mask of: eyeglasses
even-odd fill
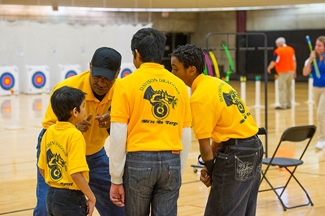
[[[106,84],[111,84],[115,81],[114,80],[112,81],[102,76],[92,76],[93,79],[96,83],[100,81]]]

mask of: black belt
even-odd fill
[[[250,140],[251,139],[256,138],[257,135],[255,135],[253,136],[248,138],[238,139],[240,138],[236,139],[231,138],[228,140],[221,143],[224,145],[235,145],[242,141]]]

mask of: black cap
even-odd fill
[[[103,76],[110,80],[114,80],[115,77],[117,72],[120,68],[121,64],[121,54],[117,51],[114,49],[106,47],[101,47],[96,50],[93,56],[91,61],[92,65],[92,76]]]

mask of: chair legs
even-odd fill
[[[262,172],[262,177],[260,182],[260,186],[263,180],[264,178],[270,187],[270,189],[259,190],[259,192],[263,192],[273,190],[276,195],[278,198],[279,199],[284,211],[288,210],[286,209],[291,209],[299,207],[311,205],[312,206],[314,205],[309,195],[306,190],[294,175],[296,168],[292,171],[290,171],[287,167],[283,167],[290,173],[290,176],[285,185],[285,186],[278,187],[274,187],[266,177],[265,174],[267,173],[263,172],[265,173]],[[295,180],[304,192],[308,200],[308,203],[304,204],[297,205],[293,206],[289,206],[285,205],[282,199],[283,198],[281,198],[291,179],[291,178],[295,179]],[[278,189],[282,189],[280,194],[277,191]]]

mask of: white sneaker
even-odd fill
[[[325,146],[325,141],[318,141],[315,146],[317,150],[318,149],[320,150],[323,149]]]

